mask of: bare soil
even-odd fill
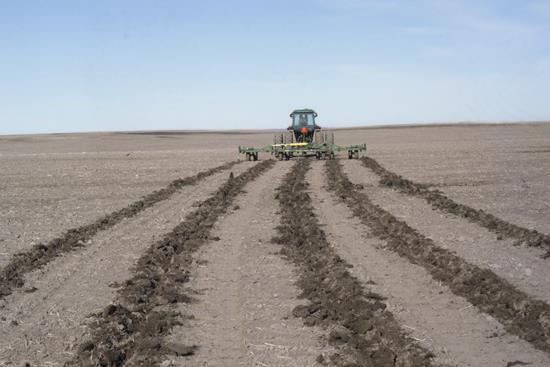
[[[304,326],[301,319],[293,317],[292,310],[305,301],[298,298],[300,293],[296,285],[297,275],[293,267],[284,261],[278,253],[279,249],[270,242],[275,233],[279,208],[275,195],[275,188],[281,184],[283,177],[291,168],[293,162],[281,162],[263,176],[245,187],[246,193],[235,200],[235,208],[215,225],[212,235],[220,237],[219,241],[209,243],[200,250],[195,263],[197,268],[190,276],[189,287],[199,292],[192,297],[196,300],[183,307],[182,313],[194,315],[184,326],[175,328],[171,340],[183,340],[187,344],[200,346],[194,355],[174,360],[176,365],[241,366],[314,366],[319,355],[329,355],[331,349],[327,345],[325,333],[321,329]]]
[[[4,299],[0,303],[6,322],[0,324],[0,331],[5,337],[0,339],[0,360],[9,361],[19,366],[26,362],[34,364],[47,363],[54,365],[62,365],[73,356],[80,340],[88,338],[87,320],[90,314],[99,312],[116,300],[116,290],[131,277],[131,271],[143,251],[153,243],[161,238],[194,210],[196,203],[205,200],[219,188],[232,171],[236,176],[250,167],[250,163],[243,163],[228,170],[222,171],[202,180],[200,186],[186,186],[173,195],[171,199],[145,209],[141,215],[124,219],[115,227],[98,233],[88,245],[64,257],[55,258],[41,269],[28,274],[25,278],[25,286]]]
[[[60,237],[53,239],[47,243],[40,243],[27,250],[15,253],[11,259],[2,269],[0,273],[0,298],[10,294],[14,287],[23,287],[23,275],[37,269],[51,261],[56,257],[77,247],[84,247],[95,234],[114,226],[123,219],[132,217],[144,210],[156,204],[169,198],[184,186],[195,184],[202,179],[220,171],[230,168],[238,162],[234,161],[199,173],[194,176],[183,179],[178,179],[171,182],[167,187],[149,194],[126,207],[115,211],[98,219],[93,223],[69,230]]]
[[[349,142],[364,139],[369,145],[369,154],[389,170],[416,182],[430,184],[439,189],[452,199],[477,209],[481,209],[511,223],[547,234],[550,233],[550,192],[547,188],[550,175],[550,122],[539,124],[491,125],[470,126],[466,125],[368,129],[360,131],[350,130],[337,134],[338,141]]]
[[[550,366],[550,292],[547,266],[549,259],[542,259],[550,232],[550,124],[519,124],[515,125],[437,126],[336,130],[336,143],[368,143],[370,160],[315,161],[234,163],[237,145],[265,146],[273,140],[271,131],[102,133],[0,137],[0,366],[60,366],[64,365],[147,366],[225,365],[232,366],[356,366],[368,364],[380,366]]]
[[[416,183],[385,169],[376,161],[369,157],[362,157],[363,164],[380,176],[380,184],[397,189],[407,194],[422,197],[435,208],[462,217],[487,229],[497,234],[500,238],[504,237],[516,239],[516,245],[528,245],[526,246],[541,247],[548,251],[543,257],[550,257],[550,236],[539,232],[536,230],[530,229],[513,224],[479,209],[475,209],[467,205],[459,203],[445,196],[441,191],[433,189],[429,189],[428,185]]]
[[[343,173],[341,165],[335,161],[330,161],[327,167],[330,188],[349,206],[353,213],[372,229],[374,235],[387,241],[387,247],[412,262],[421,265],[436,279],[448,286],[456,294],[465,298],[476,307],[500,321],[509,332],[524,339],[543,351],[550,352],[550,305],[531,296],[513,286],[490,270],[481,268],[464,260],[450,251],[439,246],[431,239],[426,237],[381,207],[373,203],[368,196],[358,190]]]
[[[328,238],[342,257],[354,267],[348,271],[360,280],[364,286],[385,297],[388,308],[409,335],[423,346],[433,352],[438,363],[453,366],[505,366],[510,362],[518,360],[533,366],[545,366],[550,363],[550,359],[545,353],[538,351],[526,342],[506,332],[504,326],[492,317],[477,310],[465,299],[454,294],[445,284],[435,279],[421,266],[414,264],[386,248],[385,241],[378,238],[358,218],[351,215],[348,207],[333,194],[327,193],[328,185],[323,164],[314,164],[308,181],[311,182],[310,190],[315,211],[324,227]],[[367,171],[358,169],[361,163],[354,161],[343,161],[348,172],[360,177],[363,183]],[[408,208],[411,203],[407,200],[400,203]],[[402,210],[394,210],[402,217]],[[368,193],[373,194],[369,187]],[[437,222],[432,228],[437,228]],[[450,229],[445,227],[443,231]]]
[[[194,175],[201,171],[235,160],[237,156],[234,151],[205,149],[195,146],[191,139],[163,139],[152,137],[148,139],[125,135],[124,134],[70,134],[0,137],[0,224],[0,266],[5,265],[14,253],[27,249],[39,243],[47,243],[56,237],[60,237],[70,228],[76,228],[90,223],[102,216],[127,206],[153,191],[165,187],[172,181]]]
[[[399,219],[407,223],[426,237],[431,239],[440,246],[456,253],[467,261],[480,267],[489,269],[502,278],[529,294],[548,303],[550,302],[550,288],[542,285],[546,279],[550,279],[550,269],[547,264],[548,260],[542,257],[547,253],[542,248],[532,247],[516,246],[517,239],[512,237],[507,239],[491,230],[479,225],[476,221],[463,220],[461,216],[450,214],[445,210],[437,210],[423,198],[416,195],[409,195],[380,183],[380,177],[369,169],[365,170],[359,160],[343,161],[343,168],[351,182],[362,187],[364,191],[374,203],[395,215]]]
[[[274,161],[267,160],[250,168],[239,176],[230,175],[229,179],[209,198],[199,204],[197,209],[186,216],[185,220],[179,224],[161,240],[151,245],[137,262],[132,278],[126,281],[119,291],[120,296],[116,303],[107,306],[102,312],[95,315],[95,320],[92,324],[92,338],[80,345],[77,357],[68,365],[122,365],[126,364],[151,365],[159,363],[166,354],[189,355],[194,353],[197,346],[163,342],[162,337],[168,334],[174,326],[181,324],[180,314],[169,305],[191,301],[182,287],[188,280],[188,268],[192,260],[192,255],[199,247],[212,238],[210,232],[218,217],[226,211],[245,185],[273,166]]]
[[[349,273],[350,265],[334,252],[314,214],[310,196],[306,192],[305,174],[310,165],[310,161],[304,160],[298,162],[294,168],[287,176],[278,193],[282,214],[282,224],[278,227],[279,235],[273,241],[283,245],[281,253],[289,258],[299,268],[300,276],[298,284],[302,290],[302,296],[310,301],[309,305],[299,306],[294,309],[294,315],[303,318],[306,325],[322,325],[332,328],[329,340],[334,346],[338,346],[339,352],[330,356],[330,362],[338,366],[361,365],[392,366],[431,366],[432,353],[417,344],[403,332],[384,302],[384,297],[364,288],[358,280]]]

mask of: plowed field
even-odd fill
[[[257,162],[245,162],[236,155],[237,145],[263,145],[271,142],[271,132],[181,133],[176,132],[0,136],[0,366],[381,366],[409,367],[430,366],[550,366],[550,123],[517,125],[411,127],[339,130],[335,134],[337,143],[368,143],[368,152],[360,159],[348,160],[344,153],[335,160],[296,159],[278,162],[265,155]]]

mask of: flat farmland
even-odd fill
[[[368,149],[359,160],[341,154],[334,160],[298,159],[279,161],[264,153],[256,163],[237,155],[237,146],[260,146],[272,143],[272,131],[102,133],[0,136],[0,366],[345,366],[550,366],[550,123],[535,124],[386,127],[335,130],[336,144],[367,143]]]

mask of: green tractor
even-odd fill
[[[290,126],[283,132],[275,134],[273,144],[262,148],[243,147],[239,146],[239,153],[245,154],[248,160],[257,160],[259,152],[269,152],[280,160],[288,160],[294,157],[300,156],[301,157],[314,156],[318,159],[334,159],[336,152],[343,151],[347,151],[349,160],[350,159],[359,157],[359,152],[366,150],[366,144],[342,146],[334,144],[334,132],[323,130],[316,122],[317,113],[311,109],[299,109],[293,111],[290,115],[292,121]]]

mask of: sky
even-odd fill
[[[0,0],[0,134],[91,131],[179,129],[222,129],[285,128],[292,109],[308,107],[318,111],[320,125],[333,127],[399,123],[550,120],[550,0],[312,0],[198,1],[92,0],[48,1]]]

